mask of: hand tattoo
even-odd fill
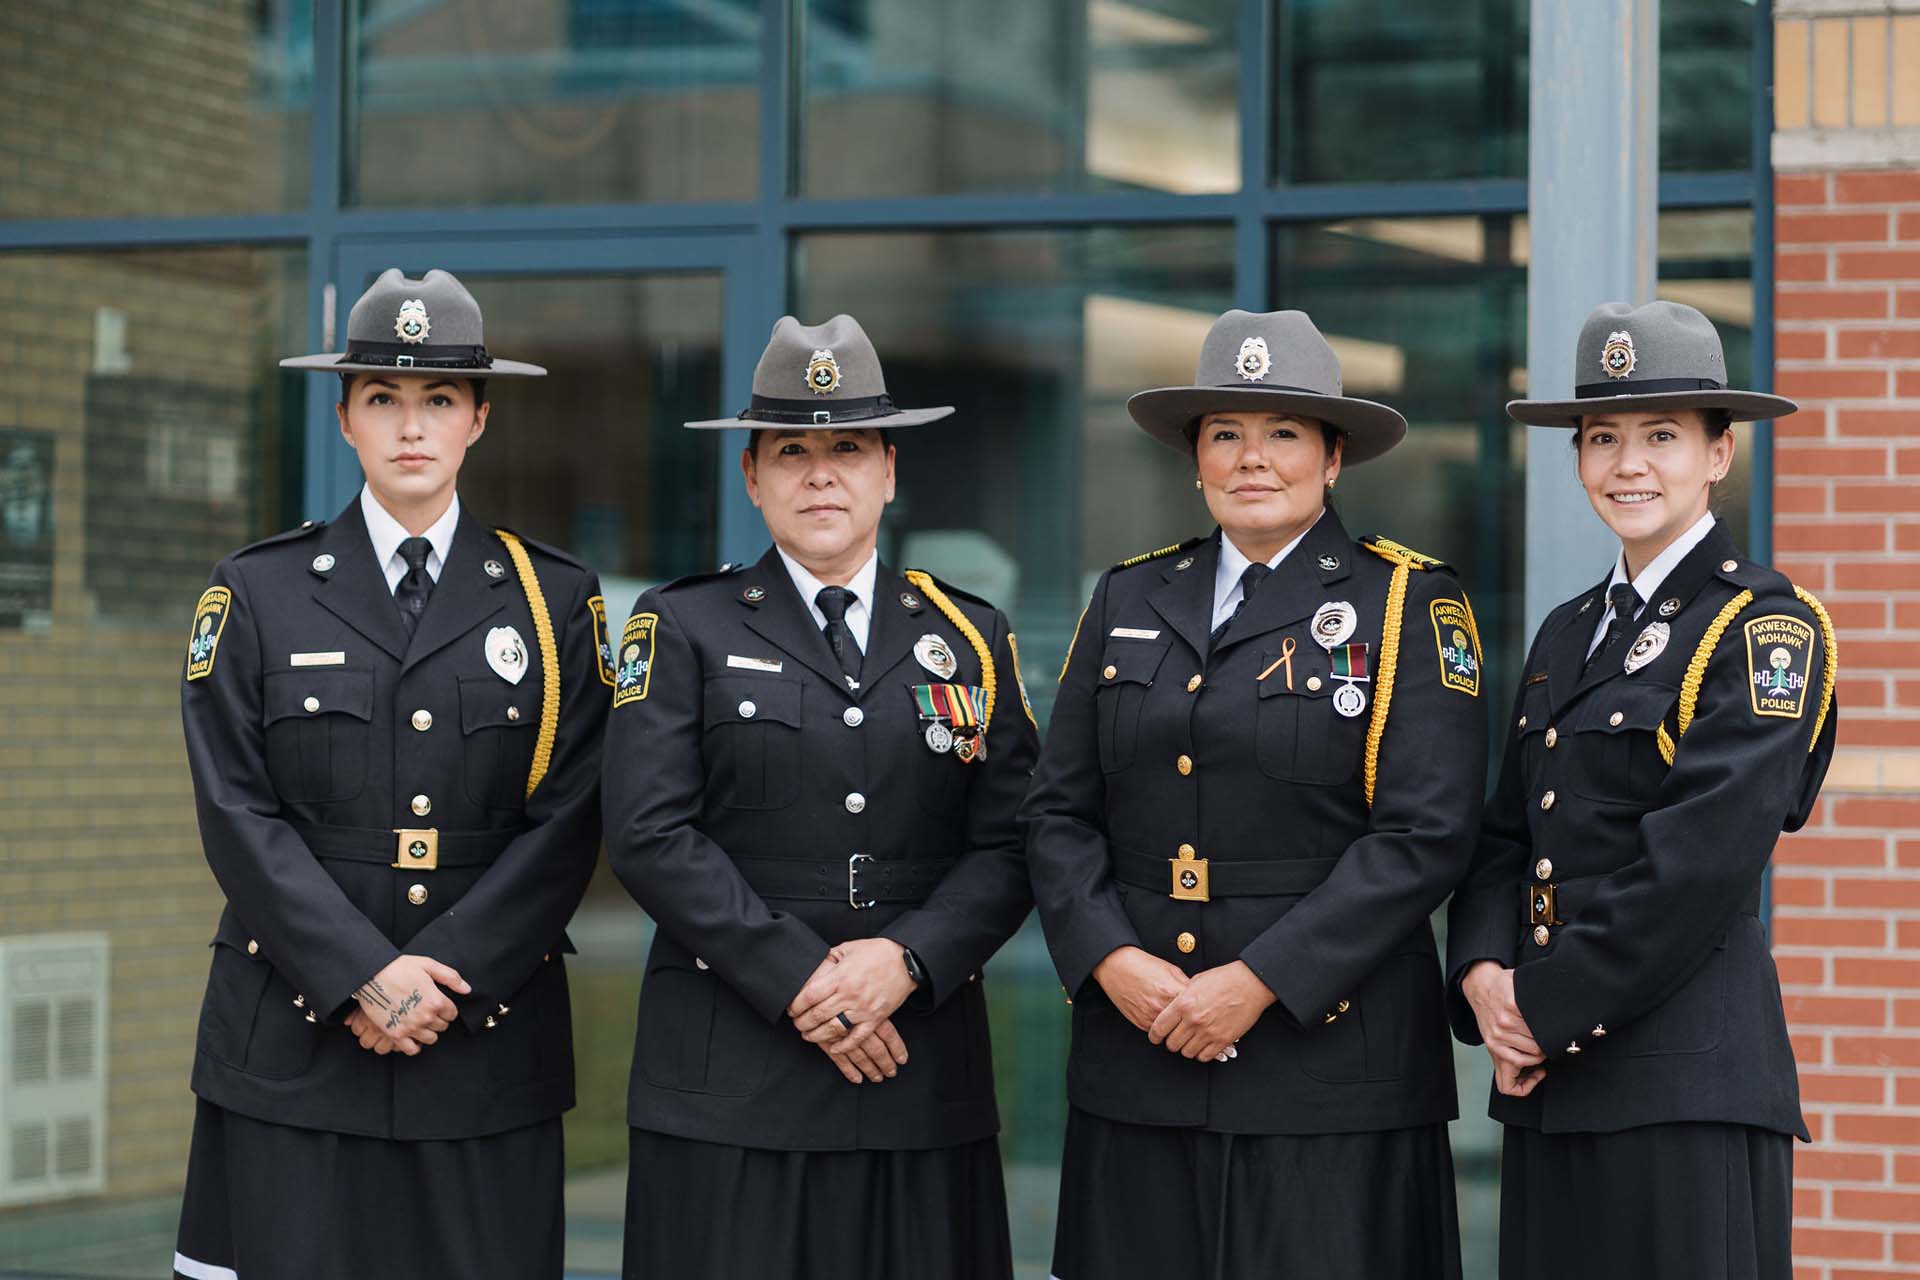
[[[393,1006],[382,986],[377,980],[370,980],[356,991],[356,995],[370,1003],[384,1009],[391,1010]]]
[[[385,1006],[391,1009],[386,1024],[386,1030],[390,1032],[396,1028],[408,1013],[421,1004],[423,999],[421,992],[416,988],[412,993],[402,999],[397,1007]]]

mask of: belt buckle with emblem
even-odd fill
[[[396,859],[390,866],[395,869],[430,871],[438,869],[438,828],[418,829],[397,829],[393,830],[396,839]]]
[[[1550,883],[1526,886],[1528,914],[1527,924],[1536,926],[1541,925],[1558,926],[1566,923],[1557,916],[1557,885]]]
[[[1183,850],[1178,857],[1169,859],[1171,878],[1170,898],[1181,901],[1210,902],[1208,860],[1196,857],[1190,850]]]

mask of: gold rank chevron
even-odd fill
[[[1678,739],[1688,731],[1694,718],[1707,667],[1718,644],[1737,616],[1755,598],[1752,590],[1744,590],[1728,601],[1706,630],[1684,674],[1676,717],[1677,732],[1669,736],[1664,721],[1657,728],[1656,741],[1663,759],[1670,768],[1674,763]],[[1812,593],[1796,586],[1795,595],[1813,611],[1819,624],[1825,652],[1822,699],[1808,748],[1810,754],[1816,747],[1831,707],[1837,676],[1837,643],[1830,617],[1822,604]]]
[[[543,679],[542,708],[537,740],[525,790],[526,797],[530,798],[548,770],[557,733],[561,696],[556,642],[548,606],[530,559],[519,537],[503,529],[496,529],[495,533],[505,545],[530,608],[542,663]]]
[[[1159,549],[1134,556],[1120,562],[1117,568],[1128,568],[1158,558],[1168,555],[1181,549],[1184,543],[1176,543]]]
[[[984,707],[979,731],[983,740],[990,725],[995,703],[997,685],[995,667],[990,649],[981,634],[926,572],[908,569],[903,576],[934,604],[937,609],[958,629],[976,653],[981,669],[981,686],[984,692]]]

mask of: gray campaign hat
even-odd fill
[[[1306,313],[1295,310],[1264,313],[1230,310],[1213,324],[1202,345],[1193,385],[1141,391],[1128,399],[1127,408],[1136,423],[1157,440],[1185,454],[1190,449],[1190,432],[1199,417],[1215,412],[1254,412],[1288,414],[1315,419],[1345,434],[1343,462],[1351,466],[1381,456],[1403,440],[1408,425],[1400,413],[1383,404],[1344,395],[1340,359]]]
[[[858,321],[842,313],[820,325],[806,326],[790,315],[779,319],[755,369],[750,405],[735,417],[687,422],[682,425],[695,429],[755,428],[828,429],[896,428],[929,423],[954,413],[952,406],[906,410],[895,405],[887,391],[877,353]]]
[[[1593,310],[1584,322],[1577,343],[1574,398],[1563,400],[1513,400],[1505,408],[1516,421],[1541,426],[1575,426],[1580,416],[1612,411],[1649,412],[1674,409],[1715,408],[1729,412],[1735,421],[1770,419],[1797,412],[1798,404],[1784,397],[1729,388],[1721,339],[1710,320],[1696,308],[1671,301],[1655,301],[1637,308],[1622,302],[1605,303]]]
[[[466,377],[545,376],[546,370],[538,365],[494,358],[484,345],[481,308],[459,279],[444,270],[430,270],[420,279],[409,279],[396,267],[382,273],[352,307],[347,324],[346,351],[286,358],[279,362],[282,367],[342,373],[378,372],[416,375],[443,371]]]

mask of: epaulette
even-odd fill
[[[955,586],[946,580],[924,570],[902,570],[902,577],[911,572],[924,575],[949,596],[963,600],[991,611],[997,608],[990,601],[974,593]]]
[[[727,562],[714,569],[688,574],[660,585],[660,590],[672,590],[736,574],[748,567],[747,562]]]
[[[309,520],[294,528],[267,537],[242,548],[233,554],[242,555],[266,547],[298,539],[319,531],[325,527],[328,522],[320,520]]]
[[[1112,567],[1117,570],[1129,568],[1196,547],[1206,540],[1204,537],[1195,537],[1182,542],[1128,558]]]
[[[1423,571],[1442,570],[1451,572],[1452,567],[1439,559],[1417,552],[1382,535],[1371,535],[1360,540],[1362,546],[1392,563],[1408,565],[1412,569]]]
[[[584,571],[589,567],[569,553],[551,545],[530,537],[506,526],[496,526],[496,532],[511,533],[525,545],[567,565]]]

